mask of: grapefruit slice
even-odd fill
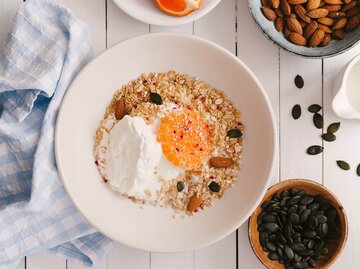
[[[196,10],[200,8],[200,5],[202,0],[155,0],[157,5],[159,9],[168,14],[174,16],[185,16]]]

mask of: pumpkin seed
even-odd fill
[[[278,247],[277,248],[277,252],[280,258],[283,258],[284,256],[284,252],[282,248]]]
[[[208,185],[210,186],[208,186],[211,191],[214,192],[219,192],[220,190],[220,186],[217,182],[213,181]]]
[[[183,181],[178,181],[177,184],[177,188],[178,192],[180,192],[184,189],[185,185]]]
[[[313,122],[316,128],[321,129],[323,128],[323,116],[321,114],[317,113],[315,113],[313,117]]]
[[[287,205],[288,207],[293,205],[298,204],[299,200],[300,202],[301,197],[299,196],[294,196],[288,200]]]
[[[291,213],[289,216],[290,221],[294,224],[298,224],[300,223],[300,219],[298,214],[294,213]]]
[[[279,226],[275,223],[267,223],[263,225],[265,226],[264,227],[267,232],[274,232],[278,230],[279,228]]]
[[[280,202],[281,200],[281,198],[279,194],[277,193],[276,193],[272,196],[272,200],[275,201]]]
[[[151,92],[150,95],[150,99],[154,104],[158,105],[162,105],[163,103],[162,97],[157,93],[153,92]]]
[[[227,136],[229,136],[231,138],[237,138],[242,136],[243,135],[241,131],[237,129],[232,129],[227,132]]]
[[[305,196],[301,198],[300,203],[303,205],[307,205],[312,203],[314,199],[312,196]]]
[[[269,241],[273,243],[278,241],[278,237],[274,234],[270,234],[272,235],[269,235]]]
[[[261,206],[261,208],[265,210],[266,209],[270,206],[275,204],[277,202],[270,200],[269,201],[265,201]]]
[[[314,253],[314,251],[309,249],[305,249],[303,250],[302,250],[298,252],[299,254],[299,255],[303,256],[307,256],[315,254]]]
[[[298,252],[299,251],[305,250],[306,249],[305,245],[304,245],[301,243],[295,243],[292,247],[293,250]]]
[[[291,206],[288,210],[289,215],[291,213],[296,213],[298,210],[298,205],[293,205],[295,206]]]
[[[317,241],[313,248],[314,251],[319,251],[323,248],[324,244],[324,241],[322,240],[318,241]]]
[[[327,255],[329,251],[328,252],[328,248],[325,247],[321,249],[320,253],[323,255]]]
[[[261,231],[263,232],[260,232],[259,238],[261,246],[264,247],[266,246],[266,242],[267,243],[269,238],[267,233],[265,231]]]
[[[300,89],[303,88],[304,84],[304,82],[303,78],[299,75],[297,75],[294,80],[296,87]]]
[[[310,105],[308,108],[308,111],[312,113],[316,113],[320,111],[322,108],[321,106],[317,104],[312,104],[314,105]]]
[[[263,218],[266,214],[266,212],[262,212],[258,217],[257,222],[258,225],[261,225],[263,221]]]
[[[286,203],[290,198],[288,195],[287,197],[283,197],[280,203],[281,208],[282,207],[285,207]]]
[[[307,248],[310,249],[312,249],[313,248],[315,244],[315,240],[310,240],[307,244]]]
[[[299,190],[295,188],[291,188],[290,191],[290,195],[295,196],[299,191]]]
[[[333,133],[337,132],[340,127],[340,122],[337,122],[330,124],[327,129],[327,133]]]
[[[326,133],[322,135],[323,140],[327,141],[328,142],[332,142],[336,140],[336,136],[332,133]]]
[[[289,246],[285,245],[285,247],[284,251],[287,258],[291,260],[294,258],[294,253],[293,251]]]
[[[307,261],[308,263],[311,267],[316,268],[317,266],[316,261],[313,259],[311,258]]]
[[[322,151],[323,153],[323,147],[316,145],[312,146],[310,146],[307,150],[307,154],[312,155],[316,155],[321,153]]]
[[[275,250],[276,252],[276,247],[273,243],[268,241],[267,243],[266,241],[266,246],[269,250],[274,252]]]
[[[292,115],[295,120],[299,119],[301,115],[301,108],[299,104],[297,104],[293,107],[292,111]]]
[[[299,254],[295,253],[294,254],[294,259],[293,257],[294,262],[298,262],[301,261],[302,258]]]
[[[299,262],[293,264],[293,265],[295,269],[304,269],[308,267],[308,263],[306,262],[301,261]]]
[[[323,215],[316,215],[316,220],[317,218],[318,223],[322,224],[327,222],[327,217]]]
[[[313,203],[309,205],[308,208],[313,212],[319,209],[320,205],[317,203]]]
[[[320,252],[315,252],[315,255],[314,253],[313,257],[315,260],[319,260],[321,257],[321,256]]]
[[[350,165],[346,162],[342,160],[337,160],[337,164],[340,168],[344,170],[348,170],[350,169]]]
[[[301,196],[302,197],[306,195],[306,192],[302,190],[298,191],[296,194],[297,196]]]
[[[311,213],[311,210],[310,209],[306,209],[301,213],[300,218],[300,223],[303,223],[307,221]]]
[[[303,233],[303,237],[305,238],[309,238],[310,239],[315,237],[316,236],[316,232],[314,231],[306,231]]]
[[[273,215],[265,215],[263,218],[263,222],[275,222],[277,221],[277,217]]]
[[[327,235],[329,231],[329,228],[327,223],[323,223],[321,226],[322,232],[324,235]]]
[[[360,163],[357,167],[357,174],[360,178]]]
[[[288,190],[284,190],[281,194],[281,197],[288,197],[289,195],[289,191]]]
[[[279,258],[280,258],[276,252],[271,252],[270,254],[269,252],[268,258],[271,260],[279,260]]]

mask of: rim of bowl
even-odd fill
[[[271,35],[262,28],[259,22],[254,15],[254,12],[250,4],[251,1],[254,1],[252,0],[246,0],[247,2],[248,9],[251,15],[251,17],[253,21],[256,25],[258,29],[262,32],[264,36],[274,44],[276,45],[285,51],[286,51],[294,55],[306,58],[317,59],[329,58],[332,57],[340,55],[346,52],[355,46],[360,42],[360,39],[340,50],[332,53],[328,53],[317,55],[311,55],[300,53],[290,50],[290,49],[274,40]]]
[[[251,207],[247,211],[243,218],[234,221],[234,225],[226,231],[219,235],[204,243],[204,242],[195,246],[183,248],[176,251],[167,251],[152,249],[140,248],[127,242],[120,242],[123,244],[134,248],[157,253],[176,253],[194,250],[197,249],[208,246],[223,239],[247,221],[263,198],[263,197],[268,190],[273,173],[274,174],[277,157],[278,145],[278,141],[277,128],[275,122],[275,116],[269,98],[262,85],[250,68],[239,58],[229,51],[216,43],[200,37],[186,34],[166,32],[161,32],[159,33],[148,33],[129,38],[114,44],[110,47],[95,57],[88,63],[83,68],[77,75],[70,84],[69,89],[71,88],[71,84],[91,65],[102,55],[108,53],[117,46],[132,40],[147,38],[154,36],[172,36],[195,40],[195,41],[204,43],[207,45],[217,49],[222,53],[228,56],[244,69],[247,74],[252,78],[257,86],[260,93],[263,97],[266,104],[269,109],[273,136],[273,150],[268,177],[258,198],[256,203]],[[60,128],[58,123],[63,118],[63,107],[61,104],[59,111],[55,128],[55,157],[57,164],[59,174],[65,189],[77,209],[86,220],[94,227],[106,236],[113,239],[113,237],[105,231],[103,231],[96,225],[82,212],[81,207],[78,203],[69,193],[69,187],[63,178],[65,177],[61,163],[59,160],[61,160],[59,149],[59,138]],[[67,91],[62,101],[63,103],[68,96],[68,91]]]
[[[289,184],[289,185],[295,182],[300,183],[302,182],[314,186],[318,186],[330,195],[336,202],[341,209],[344,219],[344,239],[339,246],[338,253],[324,268],[330,267],[338,258],[341,254],[344,249],[347,242],[349,229],[348,226],[348,220],[347,215],[343,206],[341,202],[337,197],[330,189],[323,185],[315,181],[307,179],[303,179],[291,178],[293,179],[288,179],[277,183],[269,187],[266,193],[263,198],[264,198],[267,193],[271,193],[274,188],[282,185]],[[257,259],[267,268],[271,269],[258,255],[258,253],[255,248],[251,239],[251,234],[250,230],[253,219],[254,214],[252,214],[249,219],[248,224],[248,239],[251,247]],[[255,212],[261,205],[260,203],[253,212]]]

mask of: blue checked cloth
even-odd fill
[[[13,28],[7,37],[5,46],[0,52],[0,104],[2,112],[0,120],[0,266],[11,268],[24,256],[43,250],[48,250],[69,259],[88,265],[95,265],[112,246],[112,242],[89,225],[76,209],[64,189],[57,172],[54,154],[54,128],[59,107],[66,90],[74,77],[92,56],[92,52],[88,28],[67,9],[44,0],[28,0],[19,10],[14,20]]]

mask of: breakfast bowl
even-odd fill
[[[91,62],[81,71],[68,90],[61,106],[56,125],[55,146],[57,166],[65,188],[73,202],[89,223],[107,236],[119,242],[136,248],[158,252],[173,252],[186,251],[208,245],[227,236],[247,220],[265,193],[274,168],[276,149],[276,132],[274,117],[269,101],[261,85],[254,75],[240,59],[218,45],[203,39],[187,35],[164,33],[139,36],[114,45]],[[96,131],[107,107],[116,91],[143,73],[160,72],[168,73],[169,70],[193,76],[205,81],[223,92],[241,112],[241,120],[245,127],[243,134],[243,149],[240,169],[237,182],[225,192],[224,196],[211,206],[190,215],[179,216],[170,208],[135,203],[111,190],[100,175],[93,152]],[[129,153],[129,160],[119,158],[121,166],[128,162],[128,167],[124,167],[124,173],[133,166],[130,159],[134,159],[136,143],[123,144],[123,149]],[[142,79],[142,86],[147,85],[156,91],[156,85]],[[127,128],[120,128],[118,134],[128,134]],[[156,96],[150,96],[151,101],[161,104]],[[141,171],[145,176],[151,171]],[[126,115],[120,122],[129,119]],[[152,107],[156,105],[146,103]],[[150,153],[154,152],[150,146]]]
[[[311,37],[307,37],[306,41],[303,37],[295,36],[297,42],[306,42],[306,46],[295,44],[285,37],[284,32],[276,30],[274,21],[271,21],[265,17],[261,7],[263,7],[262,3],[267,3],[268,1],[255,0],[257,1],[247,0],[248,6],[253,20],[265,37],[286,51],[296,55],[311,58],[323,58],[335,56],[345,52],[355,46],[360,41],[360,27],[355,27],[349,32],[344,31],[346,26],[342,26],[342,29],[337,31],[332,29],[333,26],[331,24],[335,25],[334,19],[327,17],[316,19],[307,17],[306,19],[315,23],[319,26],[326,30],[325,34],[329,33],[327,38],[332,40],[323,47],[323,43],[319,43],[316,47],[309,47]],[[355,5],[354,10],[356,21],[354,21],[354,25],[359,25],[358,16],[359,7]],[[291,11],[291,16],[298,16],[294,8],[296,5],[289,4],[289,14]],[[297,21],[302,24],[303,30],[299,29],[300,32],[304,32],[303,36],[305,36],[306,31],[305,22],[297,17]],[[343,21],[351,19],[346,17],[349,12],[345,7],[346,12],[341,11],[344,17],[342,17]],[[277,15],[270,11],[269,11],[274,18],[275,19]],[[324,12],[324,8],[319,6],[318,9]],[[287,0],[279,1],[279,3],[286,2],[287,4]],[[290,17],[283,14],[284,19]],[[329,26],[325,25],[321,23],[327,23]],[[277,9],[281,11],[281,6]],[[285,27],[288,23],[284,22]],[[307,2],[303,5],[306,7]],[[343,40],[335,40],[338,38]],[[313,41],[317,44],[319,42]]]
[[[260,261],[268,268],[274,269],[287,268],[292,266],[295,268],[306,268],[311,267],[322,268],[326,268],[330,267],[342,252],[347,240],[348,230],[348,226],[346,214],[340,202],[332,192],[322,185],[313,181],[302,179],[290,179],[274,185],[268,189],[262,201],[250,218],[248,226],[249,239],[252,249]],[[278,223],[281,227],[279,231],[285,238],[284,249],[279,250],[275,250],[278,254],[270,254],[271,250],[267,249],[264,237],[267,237],[266,232],[259,227],[266,222],[263,217],[273,210],[268,209],[266,204],[271,204],[279,198],[281,211],[285,210],[285,220],[283,224]],[[306,227],[313,219],[316,224],[305,231],[300,231],[303,242],[296,241],[296,235],[289,239],[287,236],[287,225],[291,226],[289,230],[297,232],[295,222],[302,227]],[[290,212],[290,206],[288,202],[297,196],[301,196],[300,202],[294,206],[303,206],[309,213]],[[302,264],[284,266],[291,261],[294,262],[297,257]],[[317,234],[313,236],[304,235],[310,231]],[[281,243],[273,243],[282,249]],[[303,257],[301,251],[309,252]],[[280,261],[282,255],[285,255],[281,265]],[[287,199],[286,204],[281,203],[283,199]],[[289,252],[291,260],[286,260]],[[326,234],[322,234],[324,230],[324,224],[326,229]],[[302,220],[303,216],[307,216],[307,220]],[[300,215],[300,222],[296,217]],[[289,211],[287,211],[282,206],[286,207]],[[319,226],[320,230],[314,228]],[[329,221],[334,221],[331,225]]]
[[[173,16],[165,13],[158,8],[154,0],[139,0],[135,1],[131,0],[113,0],[116,5],[126,13],[130,16],[142,22],[153,25],[164,26],[173,26],[180,25],[192,22],[199,19],[204,16],[217,6],[221,0],[210,0],[202,1],[198,10],[196,10],[189,14],[185,16]]]

